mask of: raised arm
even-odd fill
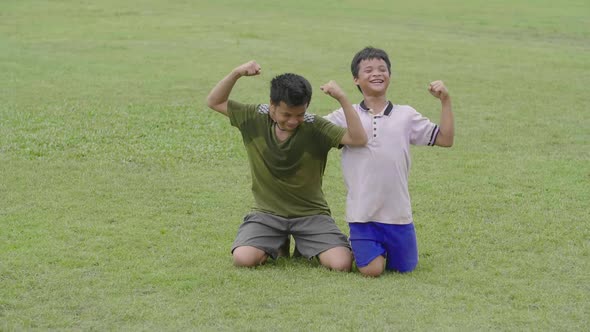
[[[439,126],[439,133],[435,141],[435,145],[443,147],[452,147],[454,140],[454,116],[452,110],[451,98],[447,89],[442,81],[438,80],[429,84],[429,92],[436,98],[440,99],[442,108],[441,113],[441,118]]]
[[[347,130],[340,143],[344,145],[355,146],[365,146],[368,140],[366,134],[359,117],[345,94],[335,81],[329,81],[329,82],[321,86],[321,90],[338,101],[343,109],[347,125]]]
[[[207,97],[207,103],[208,107],[227,116],[227,104],[229,96],[237,80],[243,76],[253,76],[261,74],[261,67],[253,60],[234,68],[229,74],[216,84],[216,86],[212,89]]]

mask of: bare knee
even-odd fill
[[[233,264],[238,267],[254,267],[262,264],[266,262],[268,256],[265,252],[257,248],[249,246],[242,246],[234,249],[233,254]]]
[[[321,253],[318,257],[321,264],[326,267],[332,270],[346,272],[350,272],[352,265],[352,254],[348,248],[344,247],[336,247],[325,251]]]
[[[385,260],[383,256],[378,256],[366,266],[364,267],[359,267],[359,271],[363,276],[370,277],[379,277],[384,271]]]

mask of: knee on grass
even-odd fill
[[[238,267],[254,267],[265,263],[267,259],[267,254],[263,251],[254,247],[245,246],[241,247],[235,248],[232,254],[233,258],[233,264]]]
[[[383,256],[379,256],[372,261],[365,267],[359,267],[359,272],[363,275],[369,277],[378,277],[385,272],[385,259]],[[412,264],[401,267],[396,268],[392,270],[402,274],[411,272],[416,269],[417,264]]]
[[[370,277],[378,277],[384,272],[385,268],[385,260],[383,256],[379,256],[376,258],[367,265],[363,267],[359,267],[359,271],[363,276]]]
[[[348,248],[342,247],[337,247],[328,250],[322,253],[318,257],[320,262],[323,266],[332,270],[346,272],[350,272],[352,265],[352,254]]]

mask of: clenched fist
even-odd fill
[[[253,76],[258,75],[261,73],[261,69],[260,65],[257,64],[256,61],[252,60],[239,66],[234,69],[234,73],[235,72],[241,76]]]
[[[435,97],[442,100],[447,98],[449,95],[447,88],[445,86],[443,81],[439,80],[430,83],[428,91]]]
[[[340,87],[335,81],[332,80],[327,83],[321,86],[320,89],[326,94],[338,100],[344,96],[344,93]]]

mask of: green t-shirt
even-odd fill
[[[228,104],[228,114],[232,126],[236,127],[240,130],[247,153],[250,165],[252,180],[252,191],[255,201],[254,210],[289,218],[323,214],[330,215],[330,211],[322,190],[322,180],[327,161],[327,155],[330,149],[338,146],[345,133],[345,129],[334,125],[330,122],[321,117],[305,113],[304,121],[289,138],[280,143],[276,137],[273,122],[269,114],[269,105],[263,104],[258,105],[244,104],[230,100]]]

